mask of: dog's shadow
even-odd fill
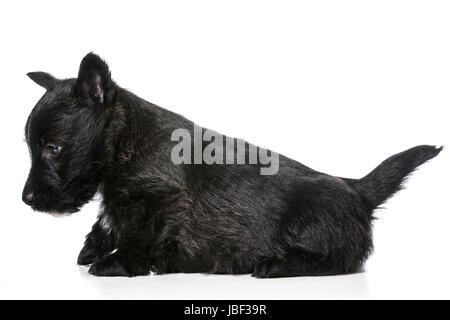
[[[345,275],[316,277],[295,277],[268,279],[257,279],[247,275],[216,275],[194,274],[174,274],[141,276],[132,278],[124,277],[95,277],[89,274],[87,267],[80,267],[81,279],[104,299],[369,299],[370,295],[367,284],[366,274],[363,270],[357,273]]]

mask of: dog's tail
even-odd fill
[[[361,179],[357,180],[349,179],[345,180],[375,208],[380,205],[402,188],[402,185],[410,173],[412,173],[417,167],[438,155],[444,147],[438,147],[426,145],[420,145],[412,148],[392,156],[384,161],[370,173]]]

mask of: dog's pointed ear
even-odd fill
[[[30,72],[26,74],[34,81],[34,82],[48,90],[54,86],[58,81],[58,80],[51,75],[45,72]]]
[[[105,105],[111,102],[113,98],[115,85],[111,79],[111,74],[107,64],[97,55],[91,52],[85,56],[81,62],[76,85],[76,91],[81,97],[94,104]]]

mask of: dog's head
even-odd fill
[[[25,138],[31,155],[31,169],[22,194],[22,200],[36,210],[54,213],[72,213],[77,211],[94,196],[100,183],[103,164],[102,159],[102,153],[104,149],[104,131],[107,120],[106,111],[112,104],[115,93],[115,86],[106,63],[95,54],[90,53],[82,60],[77,79],[58,80],[46,72],[32,72],[27,75],[39,85],[45,88],[46,92],[33,109],[29,116],[25,129]]]

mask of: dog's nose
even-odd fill
[[[31,205],[33,201],[33,192],[31,191],[29,192],[23,193],[22,198],[23,202],[28,205]]]

